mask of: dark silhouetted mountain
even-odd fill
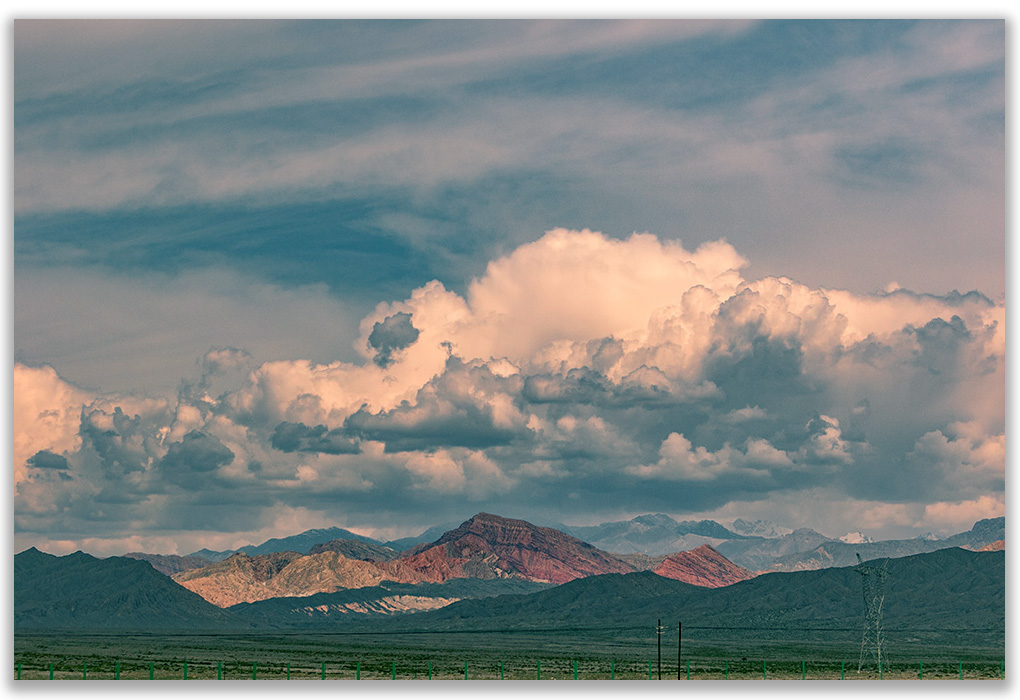
[[[185,571],[200,568],[209,565],[210,560],[197,556],[191,555],[187,556],[171,555],[150,554],[139,552],[131,552],[124,555],[124,557],[148,562],[154,569],[168,576]]]
[[[398,552],[389,547],[348,539],[338,539],[322,544],[318,544],[312,547],[308,554],[316,554],[329,551],[340,553],[346,558],[367,561],[386,561],[398,556]]]
[[[689,550],[704,544],[716,545],[728,539],[738,539],[743,536],[727,529],[715,521],[708,520],[679,522],[664,513],[639,516],[627,521],[620,521],[591,526],[571,526],[567,532],[605,551],[622,554],[640,553],[653,556]]]
[[[398,580],[409,580],[411,570],[424,582],[441,582],[454,578],[521,578],[558,583],[596,574],[633,571],[634,567],[620,559],[587,543],[556,530],[538,527],[522,520],[516,520],[480,513],[444,535],[432,545],[419,545],[398,559],[380,564],[382,568],[395,574]]]
[[[149,630],[172,629],[207,629],[228,626],[240,628],[246,625],[241,619],[212,605],[196,594],[182,587],[144,561],[122,557],[98,559],[80,551],[60,558],[32,548],[14,556],[14,625],[16,630],[39,629],[116,629]]]
[[[653,572],[664,577],[700,586],[713,588],[727,586],[753,577],[752,573],[728,560],[709,545],[703,545],[695,549],[670,555]]]
[[[684,625],[734,628],[781,627],[845,628],[849,622],[856,627],[863,612],[861,576],[851,566],[810,571],[770,573],[720,588],[705,588],[669,579],[649,571],[626,574],[610,574],[578,579],[538,593],[457,602],[441,609],[417,614],[411,620],[393,616],[372,629],[393,630],[549,629],[564,625],[602,627],[634,625],[636,619],[683,619]],[[1005,552],[975,552],[954,548],[889,561],[885,590],[885,624],[888,630],[949,627],[1005,633]]]

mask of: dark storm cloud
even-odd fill
[[[347,437],[342,429],[327,430],[325,425],[317,425],[313,427],[300,423],[294,423],[284,421],[276,426],[270,438],[272,447],[283,452],[301,452],[320,453],[336,455],[343,454],[356,454],[360,452],[358,444]]]
[[[28,466],[41,469],[67,470],[69,465],[67,459],[60,455],[55,454],[47,450],[41,450],[29,458],[27,462]]]
[[[216,437],[197,430],[185,434],[181,442],[172,443],[159,464],[161,471],[169,481],[179,481],[195,474],[207,474],[233,462],[235,454]]]
[[[150,455],[150,450],[155,451],[154,438],[138,416],[132,417],[126,415],[120,407],[116,407],[112,415],[99,410],[82,411],[80,433],[84,445],[91,447],[99,457],[104,474],[109,477],[119,477],[129,473],[143,471]]]
[[[411,314],[401,312],[386,318],[382,321],[375,324],[368,338],[369,345],[378,351],[374,359],[375,363],[381,367],[388,367],[393,361],[393,353],[409,346],[417,340],[420,334],[419,330],[413,326]]]

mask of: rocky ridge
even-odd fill
[[[717,588],[753,578],[755,574],[731,562],[709,545],[704,545],[690,551],[677,553],[668,557],[652,571],[658,575],[703,587]]]

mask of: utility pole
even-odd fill
[[[658,680],[661,680],[661,639],[664,629],[661,624],[661,618],[657,622],[656,632],[657,630],[658,652]]]
[[[678,622],[678,655],[677,676],[677,680],[681,680],[681,659],[682,637],[682,622]]]

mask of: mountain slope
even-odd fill
[[[294,552],[275,553],[250,557],[242,552],[214,565],[174,575],[174,580],[219,607],[227,607],[243,602],[253,602],[276,597],[299,596],[376,585],[386,577],[374,562],[346,558],[336,551],[324,551],[304,556]]]
[[[513,520],[481,512],[454,530],[448,532],[432,545],[419,545],[397,560],[383,563],[381,567],[407,579],[413,571],[422,581],[441,582],[454,578],[521,578],[558,583],[596,574],[629,572],[635,570],[633,566],[580,540],[553,529],[537,527],[523,520]]]
[[[767,569],[779,558],[784,556],[812,550],[822,544],[836,541],[811,529],[801,528],[779,538],[757,537],[727,541],[715,546],[716,550],[732,562],[749,570],[758,571]]]
[[[537,592],[548,588],[552,585],[518,579],[452,579],[445,583],[408,584],[385,581],[376,586],[316,594],[304,597],[283,597],[232,606],[229,611],[259,627],[328,627],[333,629],[347,625],[352,619],[418,612],[436,609],[463,599],[489,598],[500,595]]]
[[[660,576],[704,587],[715,588],[729,585],[752,578],[754,574],[732,563],[710,546],[704,545],[693,550],[677,553],[667,558],[652,571]]]
[[[310,549],[309,554],[319,554],[325,552],[335,552],[341,554],[346,558],[367,561],[386,561],[396,557],[400,554],[392,548],[354,540],[344,539],[337,539],[321,544],[316,544]]]
[[[897,558],[955,547],[962,547],[975,550],[1005,537],[1005,517],[977,521],[970,531],[957,534],[942,540],[915,538],[904,540],[888,540],[872,542],[849,543],[837,540],[831,540],[805,552],[796,552],[777,557],[766,569],[774,571],[790,571],[845,566],[856,564],[856,557],[859,553],[863,559]]]
[[[716,545],[728,539],[739,539],[743,537],[710,520],[679,522],[667,515],[659,513],[639,516],[627,521],[618,521],[592,526],[573,526],[567,530],[570,534],[606,551],[623,554],[643,554],[653,556],[685,551],[706,544]]]
[[[353,540],[377,546],[383,544],[374,539],[354,533],[342,528],[332,527],[323,529],[312,529],[292,536],[281,538],[272,538],[259,545],[249,545],[241,547],[237,550],[250,556],[291,551],[297,552],[301,554],[308,554],[315,545],[326,543],[338,539]]]
[[[563,625],[604,627],[633,625],[635,619],[683,619],[685,624],[744,629],[806,626],[844,628],[851,619],[856,626],[863,611],[861,576],[851,566],[810,571],[765,574],[721,588],[706,588],[668,579],[651,572],[603,575],[580,579],[538,593],[458,602],[436,611],[419,613],[413,619],[389,618],[376,629],[457,630],[482,629],[546,629]],[[885,587],[885,622],[888,630],[949,627],[1005,633],[1005,557],[1003,552],[975,552],[954,548],[890,561]]]
[[[140,630],[217,628],[226,625],[241,627],[247,625],[241,619],[214,606],[157,571],[147,562],[121,557],[98,559],[80,551],[60,558],[32,548],[14,556],[14,629],[136,629]]]
[[[185,571],[204,567],[209,565],[210,561],[198,556],[186,556],[151,554],[140,552],[130,552],[123,555],[124,557],[148,562],[154,569],[168,576]]]

